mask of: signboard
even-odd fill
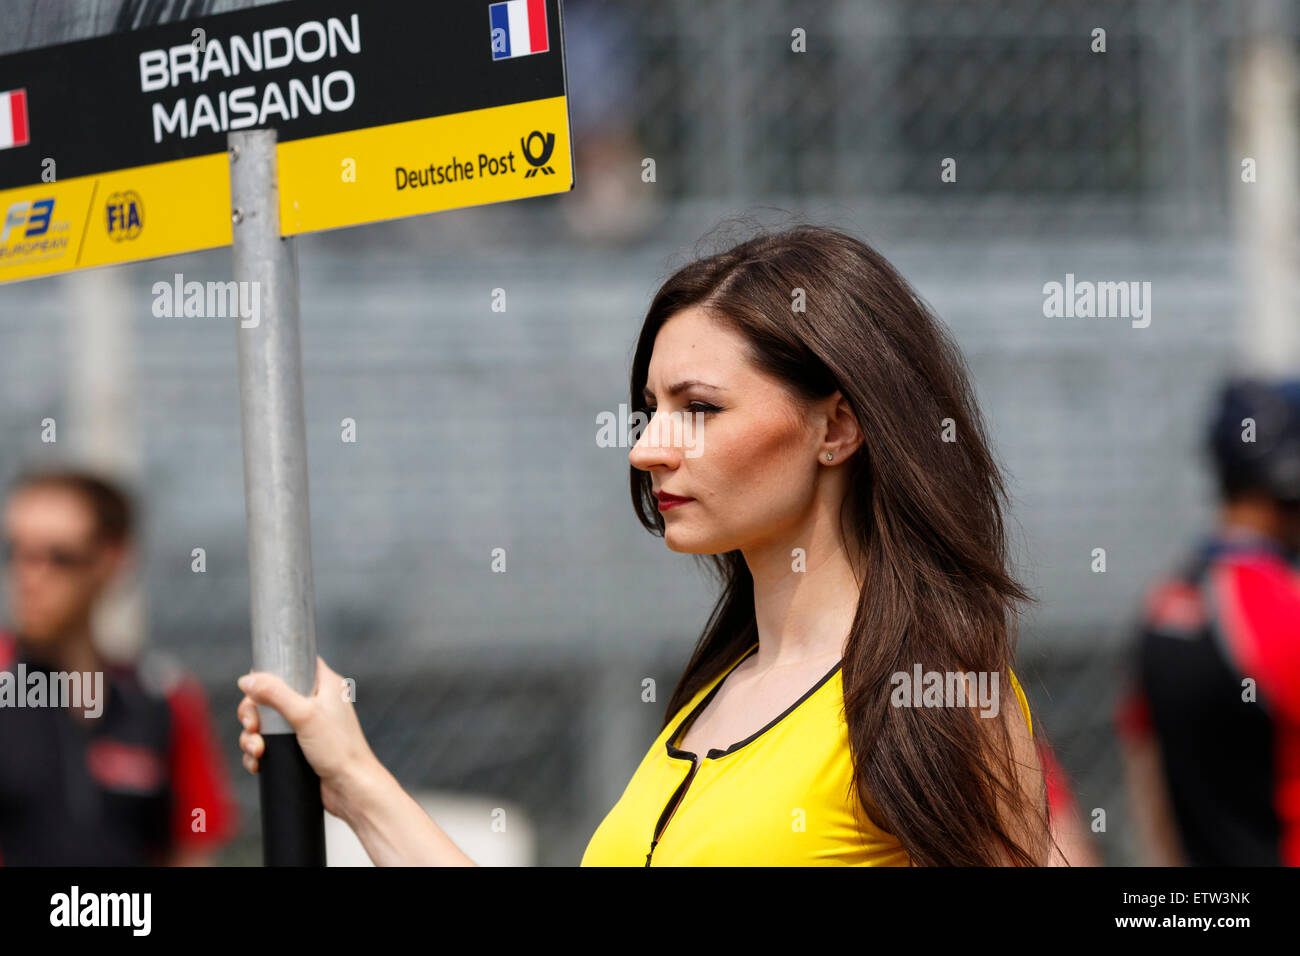
[[[435,4],[385,0],[294,0],[9,54],[0,63],[0,282],[227,245],[232,241],[227,132],[270,127],[277,129],[281,234],[286,236],[455,208],[568,191],[574,185],[559,0],[441,0]]]

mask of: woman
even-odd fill
[[[750,864],[1043,865],[1051,848],[1045,793],[1026,702],[1013,673],[1018,602],[1031,599],[1006,570],[1001,476],[989,450],[962,359],[943,327],[889,263],[865,244],[836,230],[803,226],[757,237],[681,268],[659,288],[645,319],[632,367],[632,404],[650,417],[629,456],[633,505],[641,522],[675,551],[708,556],[723,585],[718,603],[668,704],[663,729],[586,849],[584,865]],[[273,706],[287,717],[321,780],[325,807],[351,825],[376,863],[472,864],[372,756],[338,676],[321,662],[316,695],[303,698],[268,674],[241,677],[244,763],[254,773],[263,747],[254,703]],[[998,690],[1011,687],[1017,705],[1000,706]]]

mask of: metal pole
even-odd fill
[[[229,133],[234,274],[239,292],[236,302],[257,302],[257,310],[242,311],[237,330],[240,398],[249,557],[253,668],[278,675],[297,691],[310,696],[315,685],[316,649],[304,405],[301,366],[297,259],[294,240],[280,238],[275,130],[252,130]],[[260,717],[266,748],[259,765],[264,865],[325,865],[324,822],[319,779],[306,761],[292,729],[279,713],[263,707]]]

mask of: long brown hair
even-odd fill
[[[968,707],[891,707],[891,676],[921,663],[925,671],[998,673],[1004,689],[1015,657],[1019,602],[1034,600],[1008,572],[1002,508],[1006,495],[998,465],[992,456],[962,355],[945,328],[896,270],[870,246],[838,230],[802,224],[779,232],[762,232],[730,248],[689,262],[664,282],[648,307],[631,370],[631,408],[646,413],[643,391],[656,334],[669,318],[686,307],[701,306],[748,340],[755,365],[787,384],[795,400],[814,400],[840,390],[856,417],[864,442],[845,465],[852,470],[840,517],[843,540],[860,545],[862,590],[842,666],[844,704],[858,800],[872,821],[898,839],[914,865],[1036,865],[1047,836],[1046,808],[1029,799],[1017,784],[1011,738],[1003,721],[985,721]],[[701,556],[721,580],[721,594],[668,704],[664,727],[694,695],[757,639],[752,575],[740,551]],[[655,504],[649,472],[631,468],[631,494],[639,521],[662,537],[665,523]],[[1036,821],[1027,836],[1006,826],[1008,819]],[[991,723],[1000,729],[1000,747],[985,728]],[[805,312],[791,308],[801,288]]]

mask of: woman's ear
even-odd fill
[[[858,449],[862,442],[862,433],[855,416],[847,400],[837,389],[825,402],[826,415],[825,432],[823,442],[826,449],[834,454],[836,461],[846,458]]]

